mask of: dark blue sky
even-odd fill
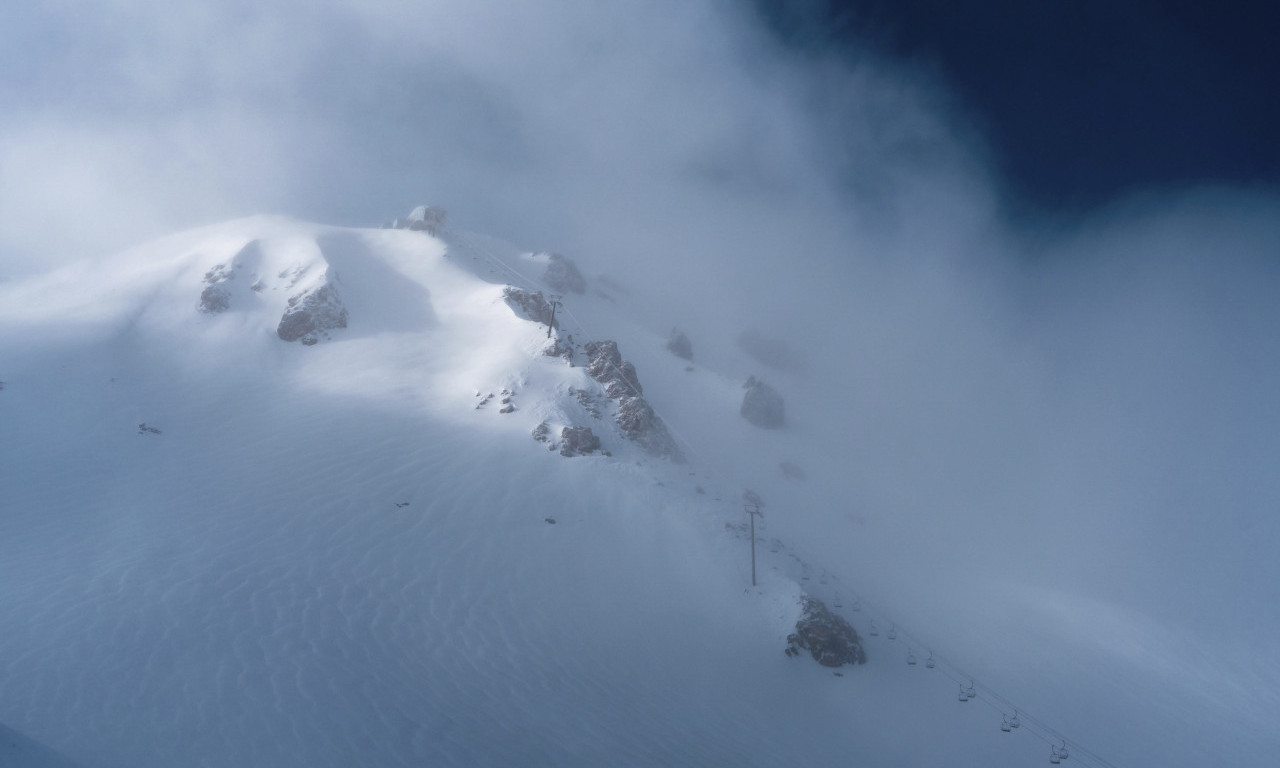
[[[1273,3],[1208,3],[1185,0],[821,0],[757,0],[776,31],[794,47],[862,56],[868,48],[934,74],[957,98],[965,119],[981,138],[998,172],[1007,206],[1015,213],[1086,211],[1134,190],[1205,183],[1274,184],[1280,181],[1280,50],[1274,39],[1280,28],[1280,11]]]

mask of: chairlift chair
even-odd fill
[[[930,651],[929,656],[925,663],[926,668],[933,669],[937,665],[933,657],[932,651]]]
[[[916,658],[910,649],[908,651],[906,663],[909,665],[913,666],[917,664]]]
[[[1063,740],[1062,745],[1057,751],[1059,755],[1060,759],[1065,760],[1069,758],[1069,754],[1065,744],[1065,740]]]
[[[1061,760],[1061,756],[1056,746],[1051,745],[1051,754],[1049,760],[1051,764],[1060,764]]]
[[[1000,728],[1002,732],[1009,733],[1012,729],[1009,723],[1007,716],[1004,716]]]
[[[896,630],[896,626],[891,624],[891,628],[888,633],[887,636],[888,639],[892,640],[896,639],[897,635]]]
[[[1013,715],[1009,722],[1010,727],[1015,729],[1020,727],[1020,722],[1016,708]]]
[[[856,597],[850,609],[855,612],[861,612],[861,606],[860,601]]]
[[[959,689],[958,700],[960,702],[966,702],[970,699],[966,694],[966,692],[963,685],[960,685]]]
[[[875,625],[874,620],[870,623],[869,635],[873,637],[878,636],[878,631]]]
[[[970,684],[965,690],[966,697],[972,698],[976,698],[976,693],[975,686],[972,680]]]

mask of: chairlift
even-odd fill
[[[1063,740],[1062,745],[1057,751],[1059,755],[1060,759],[1065,760],[1069,758],[1069,754],[1065,744],[1065,740]]]
[[[851,610],[855,612],[861,612],[861,606],[860,601],[856,597],[852,605]]]
[[[873,620],[870,625],[869,634],[873,637],[878,636],[878,631]]]
[[[911,650],[909,648],[906,661],[907,665],[914,666],[917,664],[916,658]]]
[[[973,681],[971,681],[969,686],[965,690],[965,694],[970,698],[976,698],[976,692],[975,687]]]
[[[1060,764],[1061,760],[1056,748],[1056,747],[1051,746],[1051,754],[1049,760],[1050,764]]]
[[[1016,710],[1015,708],[1013,716],[1009,721],[1010,727],[1015,729],[1020,727],[1020,721]]]
[[[960,702],[966,702],[970,699],[967,695],[963,685],[960,685],[959,689],[958,700]]]
[[[891,640],[895,640],[897,636],[896,629],[896,625],[891,624],[891,628],[887,634],[887,638]]]
[[[1011,732],[1012,729],[1009,723],[1007,715],[1003,717],[1001,726],[1000,727],[1001,731],[1007,733]]]
[[[930,651],[927,659],[925,663],[926,668],[933,669],[937,665],[933,657],[932,651]]]

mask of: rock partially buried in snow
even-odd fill
[[[230,292],[224,287],[216,284],[207,286],[201,294],[200,309],[204,313],[217,314],[226,311],[230,306]]]
[[[740,410],[740,415],[756,426],[767,429],[779,429],[785,424],[785,408],[782,396],[770,386],[752,376],[743,386],[746,390]]]
[[[327,330],[347,327],[348,313],[342,304],[332,283],[326,282],[318,287],[293,296],[288,301],[288,306],[279,323],[277,333],[282,340],[289,342],[301,339],[304,343],[315,344],[318,334]]]
[[[568,457],[588,455],[601,449],[601,443],[598,436],[594,435],[590,427],[564,427],[561,432],[560,455]]]
[[[549,324],[552,320],[552,307],[540,291],[529,291],[511,286],[506,286],[503,291],[503,299],[516,315],[525,319],[544,324]]]
[[[202,292],[200,302],[200,311],[211,314],[217,314],[225,311],[230,308],[231,292],[222,284],[234,277],[234,272],[228,269],[221,263],[208,270],[204,276],[203,280],[207,285]]]
[[[801,598],[802,614],[796,625],[796,632],[788,637],[788,655],[798,655],[798,649],[808,650],[814,659],[824,666],[839,667],[848,664],[865,664],[866,656],[857,632],[844,619],[830,611],[823,602],[806,594]]]
[[[641,396],[624,396],[620,402],[616,420],[624,435],[641,446],[650,455],[682,462],[683,456],[662,420]]]

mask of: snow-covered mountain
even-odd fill
[[[1091,722],[1077,719],[1080,679],[1061,707],[1039,682],[1032,713],[1014,711],[1018,693],[966,675],[991,664],[959,636],[950,657],[945,627],[927,626],[913,635],[857,568],[811,554],[823,548],[792,537],[774,511],[830,502],[822,477],[839,475],[844,458],[820,439],[812,409],[796,410],[785,386],[803,371],[802,355],[784,340],[749,331],[736,339],[698,339],[650,316],[634,289],[567,258],[445,228],[423,208],[402,228],[352,230],[260,216],[178,234],[103,260],[0,286],[0,410],[6,428],[0,482],[0,721],[89,766],[865,765],[1025,765],[1069,746],[1072,761],[1104,767],[1127,699],[1111,698]],[[746,505],[762,505],[753,587]],[[888,529],[849,549],[851,558],[897,543]],[[1084,722],[1083,744],[1060,741],[1058,730]],[[850,623],[842,645],[818,646],[842,627],[826,611]]]

